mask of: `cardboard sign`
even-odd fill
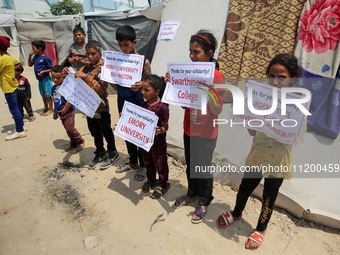
[[[157,40],[173,40],[175,36],[181,22],[182,21],[166,21],[162,22],[159,32]]]
[[[130,87],[136,82],[141,80],[143,70],[144,62],[144,56],[140,55],[132,54],[126,54],[118,52],[110,51],[102,51],[102,56],[104,60],[104,64],[102,68],[101,79],[110,83],[118,84],[125,87]]]
[[[120,119],[115,130],[114,135],[118,136],[124,139],[149,152],[154,142],[154,138],[156,130],[157,123],[159,118],[155,113],[146,109],[126,101],[125,101]]]
[[[70,72],[66,77],[63,82],[58,91],[64,98],[89,117],[93,118],[94,115],[100,104],[101,100],[97,93],[90,87],[80,78],[75,78],[74,73]]]
[[[187,107],[195,109],[202,109],[202,97],[206,105],[209,100],[205,99],[207,98],[207,92],[203,90],[210,90],[206,85],[212,84],[214,79],[215,66],[215,62],[190,62],[186,63],[168,63],[168,70],[170,77],[170,81],[167,85],[162,99],[163,102],[170,104]]]
[[[244,115],[233,115],[233,123],[243,123],[247,128],[262,132],[271,137],[284,144],[297,144],[298,137],[302,132],[305,126],[308,117],[294,104],[287,104],[286,109],[286,115],[281,115],[282,110],[281,107],[281,89],[277,87],[277,106],[274,112],[268,115],[260,115],[252,113],[249,109],[248,104],[248,91],[250,87],[252,90],[252,102],[250,102],[256,110],[267,110],[272,109],[274,93],[273,92],[273,86],[268,85],[258,82],[249,80],[243,90],[245,101],[245,110]],[[286,99],[297,99],[304,97],[295,93],[290,93],[286,95]],[[309,108],[309,102],[301,104],[307,109]]]

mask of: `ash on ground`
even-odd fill
[[[72,173],[80,173],[82,166],[81,164],[74,164],[70,162],[57,163],[59,164],[52,170],[48,171],[44,173],[42,180],[46,185],[46,192],[43,194],[48,198],[52,200],[51,204],[53,207],[57,203],[62,205],[67,208],[68,213],[69,213],[76,219],[80,218],[85,216],[85,209],[80,201],[82,196],[77,189],[73,187],[72,183],[67,180],[63,179],[67,174]]]

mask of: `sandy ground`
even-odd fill
[[[121,158],[115,165],[104,171],[87,170],[87,166],[93,157],[94,144],[87,128],[86,120],[79,111],[76,115],[76,126],[85,140],[85,149],[79,153],[66,153],[62,150],[68,145],[68,138],[60,120],[53,120],[52,116],[44,117],[37,115],[44,107],[33,72],[33,68],[26,66],[23,75],[29,79],[32,87],[32,104],[36,117],[34,123],[25,119],[25,124],[28,128],[27,137],[13,141],[5,141],[6,132],[15,127],[4,98],[0,96],[1,129],[0,136],[1,149],[0,154],[1,169],[0,182],[0,254],[8,255],[35,254],[152,254],[246,254],[250,253],[271,254],[340,254],[340,231],[293,217],[281,209],[275,208],[263,245],[256,251],[245,250],[244,243],[256,224],[261,206],[259,199],[250,198],[245,210],[243,219],[226,229],[219,229],[216,224],[216,219],[224,210],[233,208],[237,194],[230,187],[215,183],[214,188],[215,198],[203,223],[195,225],[190,222],[196,203],[176,210],[170,207],[175,198],[186,191],[185,167],[172,158],[169,158],[171,190],[160,200],[149,199],[149,195],[141,192],[142,183],[133,180],[134,172],[115,173],[116,166],[128,160],[126,148],[123,140],[116,138],[116,144]],[[117,123],[116,96],[109,96],[112,116],[112,126]],[[83,238],[94,236],[99,244],[86,252]],[[164,214],[161,221],[154,225],[150,232],[151,225],[159,214]],[[18,48],[8,50],[13,56],[18,57]]]

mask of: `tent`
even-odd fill
[[[181,24],[174,40],[158,41],[151,65],[153,73],[164,76],[167,66],[167,62],[190,62],[188,51],[190,36],[201,29],[209,30],[214,34],[218,42],[222,41],[224,33],[230,1],[219,0],[207,1],[186,0],[167,2],[161,7],[162,11],[161,20],[166,21],[180,20]],[[292,180],[283,182],[276,204],[296,216],[301,217],[336,228],[340,228],[340,207],[339,202],[340,186],[338,185],[340,176],[339,172],[331,174],[318,174],[314,171],[306,174],[300,174],[296,173]],[[340,138],[334,140],[305,131],[292,151],[293,165],[300,166],[327,166],[331,164],[339,166],[338,153],[340,149]],[[243,166],[252,141],[245,128],[240,128],[220,125],[217,144],[214,155],[213,164],[232,165],[238,167]],[[183,110],[179,107],[170,105],[170,111],[169,130],[167,135],[168,149],[169,153],[183,160],[182,126]],[[228,175],[222,174],[215,177],[224,183],[238,188],[242,176]],[[225,104],[221,117],[228,119],[232,116],[232,104]],[[263,186],[259,185],[254,194],[261,197]],[[242,56],[242,46],[240,54]]]
[[[51,58],[53,65],[59,64],[63,64],[66,60],[68,56],[70,47],[74,42],[72,30],[73,30],[74,26],[82,21],[82,16],[64,15],[66,16],[48,17],[17,18],[16,19],[16,26],[18,33],[21,53],[20,60],[27,65],[29,52],[31,51],[31,42],[35,40],[43,40],[46,44],[45,54]]]
[[[14,14],[9,14],[1,13],[0,16],[0,35],[5,36],[7,36],[11,38],[11,47],[16,46],[18,46],[17,37],[17,33],[15,25],[15,18]]]

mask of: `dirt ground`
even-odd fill
[[[0,254],[9,255],[36,254],[152,254],[246,254],[250,253],[263,254],[340,254],[340,230],[334,229],[293,217],[282,209],[275,208],[264,242],[257,252],[245,250],[244,243],[256,224],[261,207],[261,203],[258,199],[250,198],[246,207],[242,220],[225,229],[217,228],[216,218],[227,209],[233,209],[237,193],[229,187],[214,183],[214,200],[203,223],[197,225],[191,224],[191,217],[195,208],[195,203],[176,210],[171,205],[178,196],[186,192],[186,183],[185,167],[170,156],[169,161],[171,190],[162,198],[155,201],[141,191],[142,182],[133,181],[134,172],[115,173],[116,166],[128,160],[125,142],[121,139],[116,137],[116,145],[120,154],[120,159],[115,165],[104,171],[88,170],[87,166],[93,157],[94,145],[86,124],[86,120],[79,111],[76,115],[76,126],[85,140],[85,148],[80,153],[66,153],[62,150],[68,146],[68,138],[60,120],[53,120],[52,115],[45,117],[37,115],[44,108],[32,67],[25,66],[24,76],[29,79],[32,89],[32,105],[36,118],[32,123],[25,119],[25,124],[28,129],[26,138],[10,141],[5,141],[7,131],[15,128],[4,97],[0,96],[1,129],[0,134],[0,172]],[[109,97],[113,128],[118,119],[115,94]],[[83,240],[89,236],[98,244],[87,252]],[[164,220],[157,223],[150,229],[151,225],[160,213]],[[18,57],[18,47],[8,50],[14,57]]]

